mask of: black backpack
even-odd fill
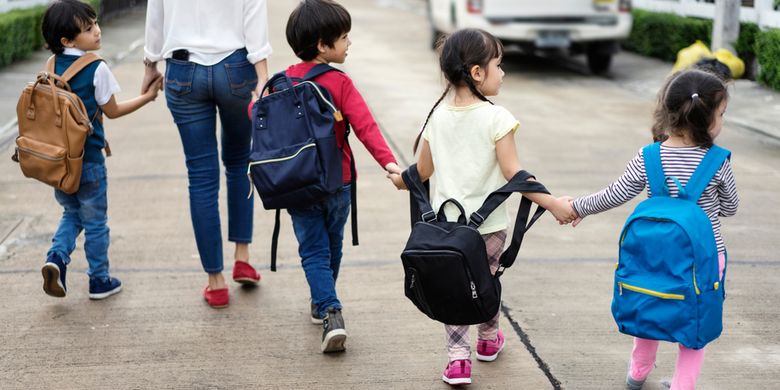
[[[540,182],[526,180],[534,176],[524,170],[517,173],[508,183],[489,195],[479,210],[473,213],[467,221],[463,207],[454,199],[448,199],[436,214],[430,205],[427,192],[417,172],[416,165],[412,165],[401,175],[411,194],[413,221],[412,231],[401,256],[405,274],[405,294],[419,310],[432,319],[451,325],[470,325],[483,323],[492,319],[500,309],[501,297],[501,285],[499,279],[503,272],[514,263],[525,233],[544,212],[544,208],[538,207],[528,223],[532,202],[526,198],[522,198],[509,247],[502,253],[497,272],[493,276],[490,271],[485,243],[477,229],[491,213],[514,192],[531,192],[550,193]],[[455,204],[461,212],[457,222],[447,222],[443,210],[447,203]],[[419,212],[419,218],[414,218],[415,206]]]
[[[334,124],[345,119],[335,106],[327,89],[312,81],[316,77],[330,71],[340,71],[325,64],[317,64],[302,78],[290,78],[283,72],[277,73],[264,85],[263,92],[267,90],[271,93],[257,101],[252,110],[252,144],[249,158],[248,177],[259,193],[265,209],[276,209],[271,252],[271,271],[276,271],[276,262],[280,220],[280,208],[301,207],[316,203],[343,187],[342,162],[343,150],[337,146]],[[353,246],[358,244],[357,226],[356,179],[354,158],[351,154],[351,205]],[[344,144],[348,145],[349,125],[347,122]]]

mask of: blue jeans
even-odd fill
[[[338,275],[342,257],[343,237],[344,229],[351,205],[350,186],[346,185],[337,192],[319,203],[303,208],[289,208],[287,212],[291,215],[295,235],[299,244],[298,251],[310,290],[312,301],[317,306],[320,317],[324,315],[329,307],[341,310],[342,306],[336,295],[335,285]]]
[[[221,272],[223,268],[223,252],[218,201],[220,182],[220,171],[216,130],[216,121],[218,113],[222,127],[221,136],[221,159],[225,169],[227,188],[228,226],[228,240],[237,243],[250,243],[252,235],[253,211],[253,198],[246,198],[250,191],[250,184],[246,174],[251,142],[251,123],[247,113],[247,107],[257,82],[255,67],[246,60],[246,50],[242,49],[233,53],[219,63],[212,66],[204,66],[191,62],[172,59],[167,60],[165,80],[165,93],[167,104],[180,133],[188,171],[190,211],[196,242],[204,271],[210,273]]]
[[[89,267],[88,274],[91,278],[105,278],[109,276],[108,252],[109,242],[109,229],[107,225],[107,186],[106,169],[104,163],[84,163],[78,192],[70,195],[55,189],[55,197],[59,204],[63,206],[64,211],[58,227],[52,239],[52,245],[47,255],[58,254],[65,264],[70,264],[70,256],[75,248],[77,238],[83,229],[85,233],[84,250]]]

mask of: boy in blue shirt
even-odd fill
[[[79,190],[71,195],[55,189],[55,199],[63,206],[64,211],[42,270],[44,281],[43,289],[49,296],[62,297],[66,296],[66,270],[78,236],[82,230],[86,233],[84,247],[89,267],[89,299],[103,299],[121,291],[121,283],[118,278],[110,277],[108,259],[109,231],[107,224],[107,183],[105,161],[102,150],[106,145],[102,120],[103,112],[110,118],[115,118],[131,113],[156,98],[160,88],[161,78],[146,93],[128,101],[117,102],[114,96],[120,90],[116,79],[103,61],[96,61],[88,65],[69,81],[70,88],[84,102],[94,130],[86,139]],[[98,25],[96,12],[90,5],[77,0],[55,0],[49,6],[43,17],[42,32],[47,46],[55,56],[55,74],[62,75],[67,68],[88,51],[99,50],[101,46],[101,31]]]

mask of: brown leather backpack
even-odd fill
[[[19,135],[16,139],[16,149],[12,158],[19,163],[24,176],[36,179],[68,194],[78,192],[86,139],[92,132],[92,124],[82,100],[71,90],[68,81],[88,65],[102,58],[92,53],[88,53],[75,61],[60,77],[54,73],[54,55],[49,58],[45,71],[39,73],[35,82],[28,83],[18,100],[17,113]]]

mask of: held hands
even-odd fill
[[[163,76],[159,75],[156,79],[152,80],[145,92],[141,93],[147,102],[154,101],[158,96],[159,92],[162,88]]]
[[[160,84],[156,85],[156,89],[160,91],[162,90],[162,75],[155,67],[149,66],[145,66],[144,76],[142,81],[141,90],[142,95],[146,94],[151,87],[160,79]]]
[[[560,225],[563,225],[571,223],[579,219],[579,217],[576,212],[573,208],[571,202],[572,198],[568,196],[563,196],[555,199],[550,205],[548,209],[553,215],[556,219]]]
[[[406,190],[407,188],[401,176],[402,170],[396,163],[389,163],[385,166],[385,170],[388,172],[386,176],[393,184],[398,190]]]

